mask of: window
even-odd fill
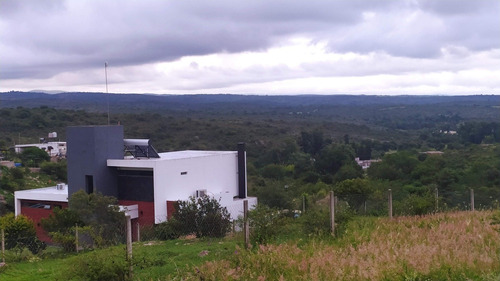
[[[94,192],[94,187],[93,176],[91,175],[86,175],[85,178],[85,185],[86,191],[89,195],[90,194]]]

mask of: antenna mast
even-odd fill
[[[105,77],[106,89],[107,107],[107,121],[108,127],[110,124],[110,120],[109,103],[109,97],[108,88],[107,71],[108,64],[109,63],[105,62]]]

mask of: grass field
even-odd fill
[[[386,218],[360,217],[351,222],[342,236],[337,239],[309,237],[299,241],[289,241],[285,243],[255,246],[248,251],[241,248],[241,237],[210,240],[184,239],[168,241],[134,243],[134,280],[498,280],[500,276],[500,236],[496,225],[490,224],[493,212],[489,211],[445,213],[420,217],[401,217],[390,220]],[[62,257],[55,257],[12,263],[0,270],[0,280],[83,280],[71,275],[71,270],[80,265],[82,260],[93,259],[96,264],[101,264],[98,258],[102,258],[104,271],[111,264],[124,262],[125,254],[124,245],[111,248]]]

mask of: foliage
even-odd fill
[[[74,257],[69,260],[70,265],[62,272],[60,278],[66,280],[78,280],[99,281],[103,280],[120,281],[128,280],[129,267],[129,263],[125,260],[123,252],[114,250],[108,250],[110,251],[90,252]]]
[[[47,218],[41,221],[42,226],[49,234],[54,241],[61,244],[66,251],[71,251],[75,250],[75,227],[78,226],[79,230],[90,236],[94,245],[100,247],[116,244],[124,241],[125,216],[119,209],[117,205],[117,199],[113,197],[105,196],[99,193],[88,194],[83,191],[77,191],[69,199],[69,209],[65,209],[55,208],[53,213]]]
[[[36,147],[28,147],[23,150],[19,156],[24,166],[29,167],[37,167],[42,163],[50,160],[50,156],[48,155],[46,151],[43,150]]]
[[[181,225],[182,223],[178,221],[175,217],[173,217],[168,220],[169,221],[163,222],[154,226],[154,234],[156,239],[163,240],[170,240],[179,238],[181,234],[181,230],[183,226]]]
[[[285,224],[285,219],[284,212],[277,209],[274,209],[262,204],[258,204],[253,210],[249,211],[248,217],[250,230],[250,238],[252,243],[259,244],[265,244],[271,242],[276,236],[282,232]]]
[[[49,175],[53,177],[56,181],[67,182],[67,167],[66,160],[62,160],[58,162],[45,162],[41,164],[40,165],[40,172]]]
[[[365,202],[374,191],[369,180],[365,179],[361,179],[351,179],[345,180],[335,185],[334,189],[335,193],[338,197],[343,199],[347,201],[349,205],[354,211],[358,211]]]
[[[89,226],[91,230],[91,235],[94,242],[98,247],[115,244],[124,240],[125,217],[122,211],[120,212],[117,199],[110,196],[105,196],[100,193],[94,193],[88,194],[81,190],[74,193],[69,199],[69,208],[76,213],[85,226]]]
[[[75,226],[84,224],[80,218],[77,212],[71,209],[54,208],[53,213],[47,218],[41,219],[41,224],[44,230],[48,232],[52,240],[62,246],[64,250],[68,252],[75,251]]]
[[[30,219],[23,215],[19,215],[16,217],[11,213],[0,218],[0,229],[4,229],[5,233],[5,245],[6,249],[17,249],[21,253],[24,248],[27,248],[34,254],[45,248],[45,244],[38,240],[36,236],[36,232],[33,223]]]
[[[500,263],[498,248],[500,244],[499,235],[494,226],[490,225],[491,212],[462,212],[458,213],[445,213],[420,217],[404,217],[394,220],[370,218],[371,223],[366,223],[367,218],[359,218],[366,222],[360,225],[355,218],[345,229],[345,233],[338,243],[331,244],[321,241],[314,240],[301,246],[296,243],[286,243],[275,245],[261,245],[256,249],[239,253],[218,261],[205,263],[182,276],[183,280],[345,280],[428,280],[485,280],[489,274],[497,274]]]
[[[224,237],[229,230],[231,225],[229,212],[227,211],[226,207],[222,207],[216,199],[208,196],[197,197],[199,198],[190,197],[188,201],[177,201],[173,218],[178,222],[179,232],[184,235],[195,233],[197,237]]]

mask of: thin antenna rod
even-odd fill
[[[105,62],[105,76],[106,88],[107,106],[107,121],[108,127],[110,124],[110,120],[109,103],[109,98],[108,87],[107,70],[108,64],[109,63]]]

